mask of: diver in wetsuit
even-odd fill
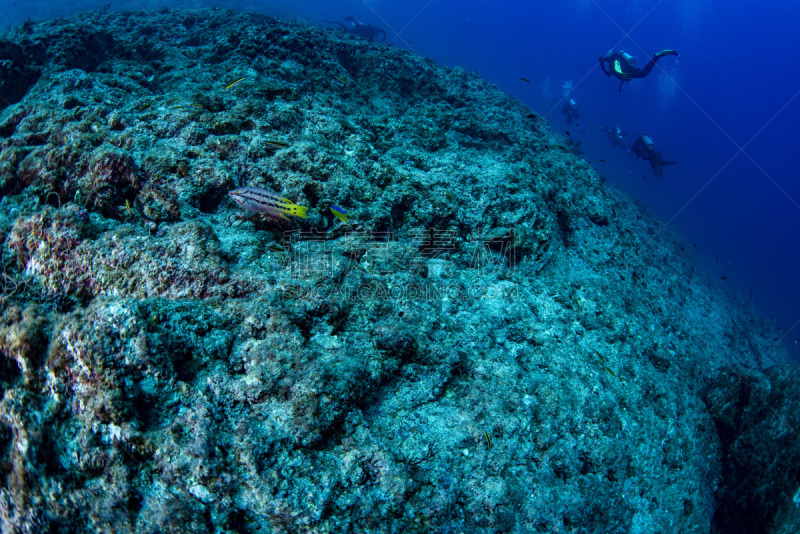
[[[340,28],[351,35],[377,41],[384,42],[386,41],[386,35],[385,31],[371,24],[363,23],[351,16],[347,16],[341,21],[326,21],[332,23],[338,23]],[[377,39],[380,34],[381,38]]]
[[[567,124],[572,124],[572,119],[580,119],[581,115],[578,105],[574,99],[570,98],[564,104],[562,108],[562,115],[564,115],[566,119]]]
[[[663,166],[675,165],[676,161],[667,161],[662,158],[662,153],[655,150],[654,142],[649,136],[644,134],[637,137],[629,150],[636,155],[636,159],[643,159],[649,161],[654,171],[654,175],[659,178],[663,177]]]
[[[627,134],[620,127],[616,126],[607,126],[603,125],[599,130],[607,134],[610,144],[615,147],[622,148],[628,148],[625,141]]]
[[[636,67],[636,59],[628,53],[624,51],[620,51],[610,50],[606,56],[599,58],[601,68],[608,77],[615,76],[620,80],[619,90],[622,91],[622,84],[629,81],[634,78],[642,78],[647,76],[661,57],[671,55],[678,56],[677,51],[666,49],[655,54],[642,70]]]

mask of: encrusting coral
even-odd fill
[[[727,416],[723,403],[707,410],[702,391],[724,400],[731,366],[757,373],[786,357],[768,327],[696,269],[681,245],[630,199],[605,183],[541,117],[464,69],[447,69],[396,48],[297,23],[217,10],[89,13],[69,19],[29,24],[0,38],[17,81],[0,85],[0,172],[3,290],[0,300],[0,516],[5,530],[17,532],[709,532],[729,441],[721,443],[714,418]],[[242,186],[261,187],[308,209],[306,219],[281,220],[239,210],[227,192]],[[347,210],[346,223],[330,210]]]

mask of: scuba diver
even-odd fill
[[[630,151],[636,155],[636,159],[643,159],[649,161],[654,171],[654,175],[659,178],[663,178],[663,166],[674,165],[677,161],[667,161],[662,158],[661,152],[656,152],[654,143],[648,135],[642,134],[637,137],[630,148]]]
[[[386,32],[382,29],[370,24],[360,22],[351,16],[347,16],[341,21],[325,21],[331,24],[338,24],[341,29],[350,34],[362,38],[384,42],[386,41]],[[377,38],[381,35],[380,39]]]
[[[610,50],[606,56],[599,58],[601,68],[608,77],[614,75],[620,80],[619,91],[622,91],[622,84],[629,81],[634,78],[642,78],[647,76],[661,57],[671,55],[678,56],[677,51],[666,49],[655,54],[642,70],[636,67],[636,59],[628,53],[624,51],[620,51]]]
[[[563,105],[561,114],[565,116],[567,124],[572,124],[572,118],[580,119],[581,115],[578,105],[574,99],[570,98]]]
[[[616,126],[607,126],[603,125],[599,130],[607,134],[610,144],[615,147],[622,148],[627,148],[626,141],[627,134],[620,127]]]
[[[585,132],[585,128],[578,105],[574,99],[570,98],[564,104],[562,108],[562,115],[565,116],[567,124],[572,124],[572,119],[576,119],[576,125],[581,133]]]

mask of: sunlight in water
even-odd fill
[[[676,61],[675,64],[667,66],[660,71],[657,77],[657,89],[659,106],[662,112],[670,109],[676,101],[678,90],[678,85],[680,84],[678,64]]]

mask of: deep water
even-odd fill
[[[642,533],[665,532],[784,534],[800,529],[800,395],[797,345],[800,295],[796,270],[800,193],[794,167],[800,72],[793,68],[799,8],[775,3],[569,1],[554,3],[464,1],[236,2],[0,2],[8,32],[0,38],[0,264],[0,522],[4,531],[293,533],[298,532]],[[674,49],[648,76],[623,85],[602,75],[597,58],[612,47],[630,50],[642,66],[655,50]],[[660,178],[628,149],[640,134],[650,135],[669,164]],[[347,15],[374,26],[371,40],[343,33]],[[574,98],[582,113],[568,124],[561,111]],[[602,128],[620,126],[623,146],[613,146]]]

